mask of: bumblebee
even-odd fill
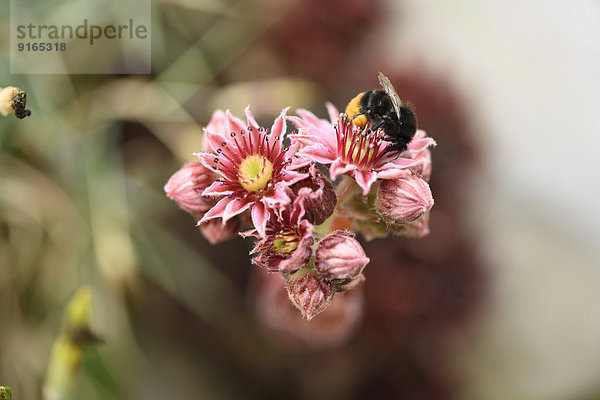
[[[410,105],[403,104],[390,81],[386,76],[379,72],[379,81],[383,89],[366,91],[358,94],[347,105],[345,112],[355,126],[366,129],[373,133],[382,127],[385,134],[384,140],[391,143],[384,151],[389,152],[396,152],[400,153],[405,150],[415,134],[417,129],[417,122],[415,113]]]
[[[20,91],[15,97],[13,101],[13,106],[15,111],[15,115],[18,119],[22,119],[31,115],[31,111],[25,108],[26,106],[26,94],[24,91]]]

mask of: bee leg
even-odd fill
[[[404,146],[398,146],[399,144],[397,143],[389,145],[384,151],[384,154],[387,153],[397,152],[396,159],[399,158],[400,154],[407,148]]]
[[[377,124],[373,126],[372,126],[369,128],[371,132],[375,132],[380,128],[383,126],[384,122],[385,121],[382,121]]]

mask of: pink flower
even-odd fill
[[[432,208],[434,202],[431,191],[427,182],[415,175],[410,175],[403,178],[383,181],[378,188],[375,204],[376,210],[385,222],[393,224],[406,224],[415,221]]]
[[[307,110],[297,110],[299,117],[289,117],[299,130],[298,134],[291,136],[292,143],[298,143],[304,147],[300,150],[302,155],[317,162],[328,165],[331,179],[335,179],[338,175],[345,174],[352,176],[363,190],[363,195],[367,196],[372,185],[377,179],[397,179],[404,176],[413,168],[418,168],[424,160],[403,157],[396,157],[393,152],[385,152],[389,142],[383,140],[384,133],[381,129],[371,133],[352,124],[344,115],[340,116],[336,108],[332,104],[327,104],[331,122],[319,118]],[[425,133],[419,130],[418,137],[423,138]],[[428,145],[434,142],[427,141]]]
[[[203,191],[214,182],[216,176],[211,170],[207,168],[199,162],[193,162],[186,164],[173,174],[165,186],[164,189],[168,197],[175,201],[178,206],[198,219],[202,218],[203,215],[214,206],[217,200],[214,196],[206,196],[202,195]]]
[[[272,213],[266,226],[266,231],[261,240],[257,242],[250,254],[258,254],[252,259],[252,263],[258,266],[264,267],[272,271],[279,271],[286,274],[291,274],[306,266],[313,252],[311,247],[314,243],[313,234],[313,226],[305,217],[305,206],[306,198],[312,191],[307,188],[302,188],[292,203],[284,204],[279,215]],[[243,236],[262,236],[255,230],[241,234]],[[288,196],[293,197],[292,190],[288,188]]]
[[[288,279],[287,286],[288,295],[293,304],[300,310],[304,318],[311,320],[315,316],[327,308],[334,295],[334,289],[332,284],[322,279],[315,270],[310,270],[306,271],[300,271]]]
[[[331,280],[342,280],[352,278],[360,274],[366,265],[370,260],[366,255],[361,245],[354,238],[354,234],[350,232],[340,231],[330,233],[320,241],[315,254],[315,267],[324,279]]]
[[[246,123],[226,112],[224,121],[220,114],[213,117],[214,125],[206,128],[206,140],[211,151],[197,154],[204,165],[222,176],[203,192],[203,196],[221,196],[221,200],[205,214],[200,223],[221,217],[224,224],[233,217],[250,209],[252,221],[259,234],[264,237],[266,233],[266,224],[272,212],[291,202],[285,188],[305,178],[308,174],[295,171],[309,163],[294,157],[298,145],[283,148],[282,142],[286,131],[285,116],[286,108],[274,122],[271,130],[260,127],[247,107],[246,112]]]

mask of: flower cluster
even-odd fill
[[[327,104],[331,120],[324,120],[305,110],[297,110],[297,116],[288,116],[285,108],[270,128],[260,127],[247,107],[245,121],[223,111],[216,111],[206,127],[201,152],[196,154],[198,161],[186,164],[170,178],[165,187],[166,194],[196,219],[199,229],[211,243],[216,243],[240,233],[244,237],[255,237],[257,241],[251,252],[253,264],[284,277],[289,298],[309,321],[328,306],[335,294],[353,289],[365,279],[363,271],[369,260],[354,233],[359,232],[368,240],[386,235],[391,232],[419,238],[428,232],[428,213],[433,204],[433,198],[427,182],[431,172],[431,159],[429,147],[436,143],[422,131],[417,132],[403,153],[385,151],[389,144],[382,129],[373,132],[364,127],[355,126],[332,105]],[[298,130],[286,136],[288,120]]]

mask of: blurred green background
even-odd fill
[[[75,376],[71,399],[532,399],[600,399],[600,276],[597,240],[600,235],[598,162],[600,119],[598,104],[600,56],[600,10],[595,1],[555,2],[445,1],[342,0],[155,0],[152,4],[152,75],[10,75],[9,4],[0,3],[0,86],[18,86],[27,92],[31,118],[0,118],[0,384],[12,387],[14,399],[41,399],[53,345],[60,336],[68,303],[82,285],[90,288],[92,296],[91,329],[103,342],[86,348],[80,372]],[[421,240],[390,238],[364,244],[371,261],[358,302],[363,306],[356,323],[337,339],[336,320],[301,322],[303,330],[276,329],[261,317],[263,279],[249,263],[250,240],[237,239],[211,247],[194,227],[194,221],[165,196],[162,188],[170,176],[200,148],[202,129],[216,108],[230,109],[239,116],[248,103],[259,121],[268,126],[283,107],[306,108],[325,118],[325,100],[342,108],[355,93],[377,87],[377,70],[386,73],[402,97],[414,103],[421,128],[438,141],[433,156],[431,235]]]

